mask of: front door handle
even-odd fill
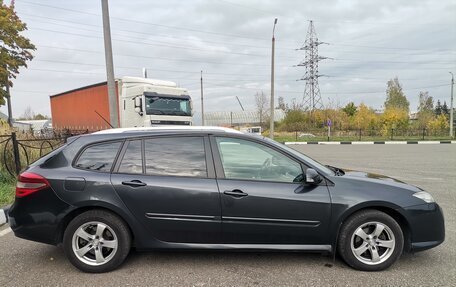
[[[122,185],[132,186],[130,187],[139,187],[146,186],[147,184],[139,180],[133,180],[129,181],[124,181],[123,180]]]
[[[242,197],[248,196],[248,194],[238,189],[235,189],[231,191],[224,191],[224,194],[227,195],[239,198]]]

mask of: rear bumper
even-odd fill
[[[429,204],[424,204],[405,208],[409,220],[411,235],[411,252],[416,252],[421,251],[435,247],[444,242],[445,238],[445,229],[443,211],[437,203],[431,203]]]
[[[59,229],[61,223],[64,215],[68,213],[70,206],[59,199],[51,189],[45,189],[22,198],[16,198],[8,213],[10,226],[16,236],[25,239],[48,244],[55,245],[59,243],[60,234]]]

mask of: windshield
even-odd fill
[[[153,96],[145,96],[146,106],[146,115],[172,115],[187,116],[191,116],[191,112],[190,101],[188,98],[179,98],[179,96],[174,97],[170,96],[159,96],[161,95]]]
[[[300,158],[307,163],[308,163],[319,170],[327,175],[333,175],[336,173],[335,172],[327,167],[307,156],[283,144],[281,144],[275,141],[268,138],[264,137],[264,139],[270,142],[272,142],[289,152],[296,156]]]

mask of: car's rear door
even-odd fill
[[[208,138],[200,135],[182,136],[172,136],[159,136],[141,139],[130,139],[124,147],[119,160],[111,177],[111,181],[119,195],[130,210],[145,227],[150,236],[165,242],[194,243],[219,243],[221,228],[221,216],[220,199],[210,152]]]
[[[217,179],[222,201],[222,239],[224,243],[239,244],[296,244],[321,245],[322,249],[327,242],[327,230],[330,217],[330,199],[328,190],[326,185],[307,185],[299,181],[306,167],[288,155],[258,141],[251,139],[218,136],[210,137],[216,165]]]

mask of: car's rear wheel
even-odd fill
[[[404,239],[402,230],[400,226],[392,217],[385,213],[375,210],[363,210],[349,217],[342,226],[339,237],[338,246],[339,253],[346,263],[356,269],[366,271],[378,271],[383,270],[389,267],[401,256],[404,243]]]
[[[129,230],[124,221],[117,216],[109,212],[100,210],[92,210],[81,214],[76,217],[70,222],[65,231],[63,241],[63,245],[65,253],[72,264],[84,272],[97,273],[107,272],[112,270],[119,266],[125,259],[129,252],[131,244],[131,238]]]

